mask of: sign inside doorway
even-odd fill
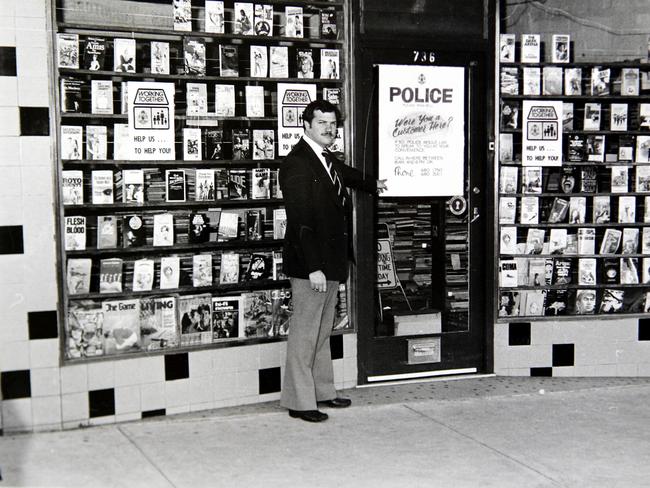
[[[392,248],[390,239],[377,239],[377,288],[381,290],[384,289],[390,289],[398,287],[399,285],[395,271]]]
[[[412,196],[449,196],[463,194],[464,186],[465,122],[465,67],[398,65],[379,65],[379,179],[387,179],[388,190],[381,196],[393,197]]]

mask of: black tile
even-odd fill
[[[89,398],[89,414],[90,418],[114,415],[115,413],[115,404],[114,389],[112,388],[107,389],[90,391],[88,392]]]
[[[0,379],[2,398],[3,400],[7,400],[31,397],[31,378],[29,370],[19,370],[15,371],[7,371],[0,373]]]
[[[45,107],[20,107],[20,116],[21,136],[50,136],[49,115],[49,108]]]
[[[166,414],[166,409],[161,409],[147,411],[143,411],[141,414],[142,418],[147,418],[159,416],[165,416]]]
[[[569,366],[574,366],[574,344],[554,344],[552,351],[552,364],[554,367]]]
[[[638,330],[638,341],[650,341],[650,319],[639,319]]]
[[[332,359],[341,359],[344,357],[343,344],[343,335],[334,335],[330,337],[330,346]]]
[[[537,367],[535,368],[530,368],[530,376],[533,377],[552,377],[552,368],[548,367]]]
[[[16,47],[0,47],[0,76],[17,76],[16,65]]]
[[[531,344],[531,323],[509,323],[509,333],[508,340],[509,346],[526,346]]]
[[[0,254],[23,254],[24,250],[23,237],[23,226],[0,226]]]
[[[37,312],[28,312],[29,340],[41,339],[50,339],[58,337],[58,332],[57,311],[39,311]]]
[[[259,369],[259,394],[262,395],[262,394],[275,393],[281,391],[281,367],[275,367],[273,368]]]
[[[178,380],[179,379],[189,378],[189,372],[188,353],[181,353],[177,354],[169,354],[165,356],[165,377],[166,381]]]

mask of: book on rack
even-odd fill
[[[599,252],[599,254],[616,254],[620,246],[622,238],[622,231],[617,229],[607,228],[604,233]]]
[[[241,337],[240,317],[241,301],[241,296],[227,296],[223,297],[212,297],[212,306],[213,342],[218,342],[222,340],[233,339],[237,339]]]
[[[594,228],[590,227],[588,228],[579,228],[577,233],[577,237],[578,255],[590,255],[595,254],[595,245],[596,233]]]
[[[122,197],[124,203],[144,203],[144,173],[142,169],[124,169],[122,172]]]
[[[271,278],[272,272],[272,254],[267,252],[258,252],[250,254],[248,265],[244,274],[244,279],[247,281],[257,281]]]
[[[624,304],[625,290],[605,289],[603,292],[603,294],[599,310],[599,313],[607,314],[608,313],[615,313],[623,311]]]
[[[544,314],[545,290],[529,290],[525,292],[526,296],[525,303],[525,316],[539,316]]]
[[[184,37],[183,42],[184,71],[186,75],[195,76],[206,76],[206,47],[205,43],[202,39],[198,38]]]
[[[644,200],[643,209],[644,207],[643,216],[643,222],[645,223],[649,223],[650,221],[650,197],[646,196],[645,195]]]
[[[592,286],[596,284],[597,268],[597,260],[594,258],[580,258],[578,261],[578,285],[587,285]]]
[[[607,258],[602,260],[601,275],[601,282],[604,284],[618,284],[620,276],[620,264],[618,258]]]
[[[579,197],[571,196],[569,202],[569,217],[568,224],[581,224],[585,223],[586,219],[586,197]]]
[[[562,176],[561,168],[555,167],[547,168],[547,172],[545,182],[545,190],[550,193],[559,192],[560,188]]]
[[[536,166],[527,166],[522,168],[522,192],[530,194],[542,194],[542,167]]]
[[[516,209],[517,208],[516,197],[499,197],[499,224],[511,224],[515,223]]]
[[[545,310],[544,315],[549,316],[561,316],[566,315],[568,307],[569,295],[568,290],[564,289],[555,289],[553,290],[548,290],[546,295],[545,304]]]
[[[223,129],[207,129],[204,134],[205,138],[205,143],[203,146],[205,150],[204,159],[209,160],[218,160],[223,159]]]
[[[641,251],[642,254],[650,254],[650,227],[643,227],[641,243],[642,248]]]
[[[642,258],[642,284],[646,284],[650,283],[650,258]]]
[[[143,246],[146,244],[146,230],[142,216],[138,215],[125,215],[122,219],[122,230],[123,248]]]
[[[540,34],[521,34],[521,50],[520,61],[523,63],[540,63]]]
[[[559,223],[564,222],[568,213],[569,201],[563,198],[555,197],[552,203],[551,208],[547,222],[550,223]]]
[[[209,242],[210,234],[209,219],[206,213],[197,212],[193,212],[189,215],[188,238],[188,243],[200,243]]]
[[[250,241],[255,241],[264,239],[264,211],[257,209],[250,209],[246,211],[245,215],[246,227],[246,239]]]
[[[598,173],[595,166],[584,166],[580,168],[580,191],[587,193],[596,193],[598,190]]]
[[[584,111],[584,115],[583,130],[596,131],[600,130],[601,122],[601,103],[591,103],[587,102],[589,103],[585,103]]]
[[[574,307],[574,310],[577,315],[587,315],[595,313],[596,303],[596,290],[592,289],[580,289],[576,291]]]
[[[173,6],[172,16],[173,14],[173,31],[181,31],[190,32],[192,29],[192,19],[191,0],[175,0],[172,2]]]
[[[97,249],[111,249],[117,247],[117,220],[115,216],[108,215],[104,216],[101,215],[97,217],[97,234],[96,238],[97,244]]]
[[[151,41],[150,46],[150,69],[152,74],[170,74],[170,50],[168,42],[155,41]]]
[[[215,173],[214,169],[196,169],[195,184],[195,201],[215,201]]]
[[[624,258],[620,258],[620,284],[639,284],[638,258],[633,258],[628,257]]]
[[[571,102],[563,102],[562,107],[563,107],[562,120],[562,127],[563,131],[572,131],[574,128],[574,104]]]
[[[103,318],[103,347],[106,355],[112,355],[132,352],[140,350],[140,314],[139,299],[122,299],[120,300],[106,300],[102,302]]]
[[[91,188],[92,192],[91,200],[92,204],[110,204],[114,203],[114,195],[113,170],[93,170],[91,173]]]
[[[566,35],[554,34],[552,37],[552,45],[551,50],[553,63],[568,63],[570,59],[570,35]]]
[[[96,114],[113,114],[113,82],[110,80],[91,80],[91,113]]]
[[[253,35],[254,33],[253,27],[254,15],[254,7],[253,3],[245,2],[234,2],[233,11],[233,34],[240,35]]]
[[[82,250],[86,249],[86,216],[64,216],[64,232],[65,236],[64,243],[64,249],[67,251]]]
[[[120,92],[119,96],[120,100],[120,114],[124,115],[128,115],[128,82],[124,81],[120,81]]]
[[[273,6],[269,4],[255,4],[254,9],[254,24],[253,29],[256,36],[273,36]]]
[[[215,84],[215,114],[219,117],[231,117],[235,116],[235,94],[234,85]]]
[[[155,214],[153,217],[153,246],[172,246],[174,243],[174,224],[173,215],[170,213],[164,213],[162,214]]]
[[[115,38],[113,46],[113,52],[114,56],[113,61],[113,70],[119,72],[136,73],[136,43],[135,39]]]
[[[305,78],[310,79],[314,78],[314,69],[313,52],[311,48],[300,48],[296,50],[297,76],[299,78]]]
[[[545,66],[542,70],[542,95],[562,95],[563,91],[563,70],[561,67],[551,66]]]
[[[79,34],[63,33],[57,33],[57,64],[58,68],[66,68],[79,69]]]
[[[166,196],[166,202],[186,202],[185,170],[181,169],[165,170]]]
[[[232,160],[241,160],[250,159],[250,133],[249,129],[232,129]]]
[[[650,136],[640,135],[636,137],[636,141],[635,162],[643,162],[645,163],[650,162]]]
[[[130,140],[128,124],[121,124],[114,124],[113,129],[113,159],[118,160],[126,160],[131,158],[130,149]]]
[[[566,158],[568,162],[581,162],[585,160],[586,156],[586,141],[585,136],[573,134],[568,135],[567,148],[567,158]]]
[[[598,224],[609,223],[611,218],[610,196],[597,195],[593,197],[593,207],[592,222]]]
[[[510,63],[515,62],[515,34],[500,34],[499,43],[499,61],[503,63]]]
[[[232,212],[221,212],[218,227],[218,241],[220,242],[237,239],[239,232],[239,214]]]
[[[103,313],[101,307],[101,302],[90,300],[76,300],[70,302],[68,310],[68,319],[66,327],[65,355],[69,358],[94,357],[103,355],[102,331],[103,321]]]
[[[239,77],[239,58],[238,47],[235,45],[220,45],[220,75],[223,77]]]
[[[212,342],[212,296],[208,293],[205,294],[178,296],[178,317],[180,317],[180,327],[181,331],[180,338],[181,346],[187,346],[203,344],[208,344]]]
[[[633,136],[625,134],[621,134],[618,138],[618,161],[634,161],[634,151],[636,138]]]
[[[225,15],[224,2],[220,0],[205,0],[205,31],[210,33],[225,34]]]
[[[212,264],[212,254],[198,254],[193,256],[192,263],[193,263],[192,272],[192,281],[193,287],[197,287],[212,286],[213,281]]]
[[[285,236],[287,219],[286,213],[286,209],[281,208],[273,210],[273,238],[277,240],[284,239]]]
[[[618,196],[618,223],[634,223],[636,220],[636,196]]]
[[[250,189],[251,187],[251,199],[270,199],[270,168],[253,168]]]
[[[610,106],[610,131],[628,131],[628,103],[612,103]]]
[[[153,259],[143,258],[134,261],[133,274],[132,289],[134,292],[147,291],[151,291],[153,287],[154,275],[154,263]]]
[[[265,78],[268,74],[268,52],[266,46],[252,45],[250,47],[250,77],[258,77]]]
[[[288,47],[284,46],[270,46],[269,49],[270,53],[269,56],[270,60],[269,69],[269,76],[273,78],[285,78],[289,77],[289,64],[288,60],[289,58]]]
[[[564,252],[565,255],[577,255],[577,235],[575,234],[567,234],[567,246]]]
[[[501,166],[500,169],[499,188],[499,192],[502,193],[512,194],[517,193],[518,185],[518,168],[513,166]]]
[[[100,260],[99,279],[99,293],[121,293],[122,291],[123,260],[120,258],[108,258]]]
[[[140,325],[142,349],[146,351],[150,351],[178,347],[180,340],[177,320],[176,297],[140,297]]]
[[[274,281],[288,279],[287,275],[284,273],[283,264],[283,255],[282,251],[272,251],[272,264],[273,268],[272,273],[272,278]]]
[[[178,288],[180,280],[180,258],[177,256],[167,256],[165,257],[161,257],[160,262],[160,270],[159,289],[173,289]]]
[[[320,49],[320,78],[325,79],[340,79],[339,60],[339,49]]]
[[[521,205],[520,210],[520,224],[539,224],[539,197],[533,196],[534,197],[527,196],[525,197],[521,197],[520,201]]]
[[[514,138],[512,133],[499,133],[499,161],[502,163],[512,163],[514,158]]]
[[[304,38],[303,12],[303,8],[295,6],[285,6],[285,37],[300,38]]]
[[[566,250],[568,243],[568,236],[567,229],[561,228],[551,228],[549,233],[549,237],[548,254],[563,254]]]
[[[518,286],[518,262],[514,259],[500,259],[499,264],[499,286],[502,288],[510,288]]]
[[[279,169],[271,169],[271,198],[276,199],[282,199],[283,197],[282,190],[279,183]]]
[[[533,258],[528,260],[528,280],[527,284],[530,286],[534,286],[539,287],[545,285],[546,263],[546,259],[542,258]]]
[[[508,226],[508,227],[505,226],[500,228],[500,250],[499,248],[501,254],[517,254],[518,251],[517,246],[517,228]]]
[[[201,160],[202,155],[201,132],[201,128],[183,128],[183,156],[184,160],[192,160],[196,161]]]
[[[644,131],[650,130],[650,103],[639,103],[639,120],[638,124],[639,130],[646,130]]]
[[[334,11],[320,10],[320,38],[325,39],[333,40],[337,39],[338,30],[337,13]],[[513,61],[514,59],[514,39],[513,41]]]
[[[61,109],[62,113],[78,113],[82,112],[82,89],[85,84],[83,80],[71,78],[61,78],[60,85]]]
[[[553,284],[558,285],[568,284],[572,283],[572,272],[573,262],[571,258],[563,258],[559,257],[554,259],[554,280]]]
[[[274,335],[273,320],[273,303],[271,290],[260,290],[248,292],[242,294],[243,325],[245,337],[268,337]]]
[[[91,160],[107,160],[107,148],[108,144],[107,139],[107,126],[102,126],[88,125],[86,128],[86,159]]]
[[[645,166],[637,165],[635,168],[635,191],[641,193],[645,193],[650,192],[650,166]]]
[[[564,95],[582,95],[582,68],[564,68]]]
[[[256,160],[275,159],[275,146],[274,129],[253,129],[253,159]]]
[[[621,95],[628,96],[639,96],[639,80],[640,82],[639,69],[637,68],[621,68]]]
[[[82,150],[83,130],[82,126],[77,126],[61,125],[61,158],[71,160],[82,160]]]
[[[333,88],[323,87],[323,99],[337,106],[341,105],[342,95],[340,88]]]
[[[628,193],[628,166],[611,166],[611,193]]]
[[[265,117],[264,94],[264,86],[255,86],[247,85],[245,88],[246,110],[246,117]]]
[[[220,276],[219,279],[220,284],[234,284],[239,282],[240,262],[240,258],[238,253],[230,252],[226,252],[221,254]]]
[[[638,253],[639,247],[640,232],[639,228],[624,228],[622,238],[622,247],[621,254],[634,254]]]
[[[510,291],[506,292],[501,292],[499,299],[499,308],[498,313],[499,317],[508,317],[519,316],[520,308],[520,297],[519,292],[513,291],[515,292]]]
[[[186,85],[186,116],[204,116],[208,114],[208,109],[207,86],[205,83],[191,83],[189,81]]]
[[[538,67],[523,67],[523,95],[541,95],[541,69]]]
[[[610,68],[593,67],[591,70],[590,87],[590,95],[595,96],[604,96],[610,94]]]
[[[518,76],[518,67],[501,67],[500,74],[500,91],[502,95],[519,95]]]
[[[249,197],[250,182],[248,176],[248,170],[241,168],[233,168],[228,170],[228,198],[234,200],[243,200]]]
[[[605,155],[605,135],[588,135],[585,139],[585,147],[588,161],[603,162]]]
[[[502,129],[518,129],[520,125],[519,121],[520,117],[519,102],[513,101],[501,101],[500,123]]]
[[[525,247],[525,254],[541,254],[543,250],[544,245],[545,229],[540,229],[530,228],[527,232],[526,242]]]
[[[91,271],[92,261],[90,258],[71,258],[67,260],[66,275],[66,283],[69,295],[87,294],[90,290]]]

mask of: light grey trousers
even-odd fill
[[[333,328],[338,287],[338,281],[327,281],[327,292],[312,291],[309,279],[291,278],[293,308],[287,344],[287,357],[281,396],[281,406],[293,410],[317,410],[316,402],[333,399],[336,397],[329,340]]]

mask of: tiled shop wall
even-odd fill
[[[622,319],[495,324],[494,351],[494,373],[504,375],[543,376],[650,376],[650,319],[623,318]],[[650,16],[650,6],[646,0],[627,0],[623,2],[613,2],[609,0],[583,0],[579,1],[551,0],[544,2],[522,2],[518,0],[507,0],[501,14],[502,21],[501,31],[518,35],[525,33],[537,33],[542,35],[542,42],[550,40],[552,34],[570,34],[575,62],[585,61],[646,59]]]
[[[70,428],[82,425],[105,423],[279,399],[286,342],[80,364],[60,367],[57,295],[54,195],[54,163],[50,122],[51,108],[48,60],[50,33],[48,22],[47,0],[0,0],[0,220],[0,360],[1,428],[5,433],[14,431]],[[342,388],[356,386],[356,335],[333,336],[331,344],[336,386]]]

